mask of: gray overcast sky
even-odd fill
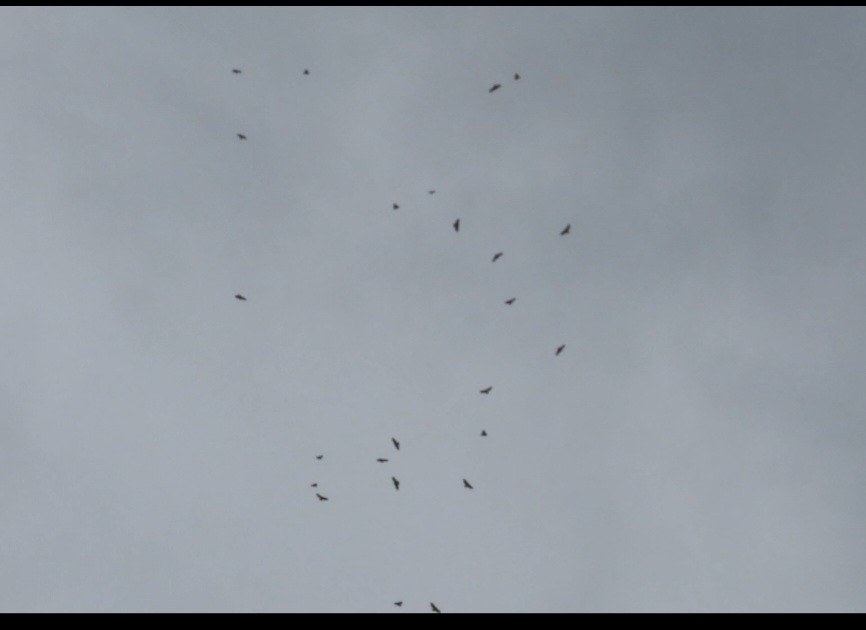
[[[428,611],[431,600],[444,611],[865,611],[864,368],[866,133],[864,9],[192,8],[5,8],[0,11],[0,325],[0,611]]]

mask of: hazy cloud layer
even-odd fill
[[[866,150],[863,9],[193,8],[5,8],[0,21],[0,285],[0,551],[0,611],[427,611],[432,600],[444,611],[864,611],[864,343]]]

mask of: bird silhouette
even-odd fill
[[[428,194],[432,195],[435,194],[435,190],[430,190],[429,189]]]
[[[392,441],[396,449],[399,450],[400,448],[400,444],[396,439],[392,437]]]
[[[487,434],[486,430],[482,430],[481,434],[479,434],[483,437],[487,436]]]
[[[317,455],[316,458],[317,460],[321,460],[323,457],[323,455]]]
[[[492,262],[496,262],[503,254],[503,252],[497,252],[493,257]]]
[[[376,461],[380,463],[385,463],[389,461],[388,459],[384,458],[378,458]]]
[[[317,483],[313,483],[312,482],[311,487],[315,488],[319,486],[318,485]]]
[[[463,481],[464,487],[470,489],[474,489],[472,485],[464,478]]]
[[[310,73],[308,69],[305,69],[303,72],[304,75],[309,75]]]
[[[556,356],[557,356],[564,350],[565,346],[565,344],[561,344],[556,350]]]
[[[441,611],[435,604],[431,602],[430,605],[433,612],[437,613],[441,613]]]
[[[510,305],[511,305],[515,302],[516,298],[517,297],[513,297],[504,302],[505,304]]]
[[[519,73],[515,73],[514,78],[514,80],[519,80],[520,78],[520,77]]]
[[[394,485],[396,490],[399,490],[399,486],[400,484],[399,480],[395,477],[392,476],[392,481]]]
[[[317,498],[321,501],[327,501],[330,500],[326,497],[318,493],[316,493]]]
[[[247,301],[247,298],[240,294],[236,294],[234,297],[238,300],[243,301]]]
[[[459,232],[460,219],[459,218],[454,222],[453,226],[455,231],[458,232]]]
[[[570,224],[567,224],[564,229],[560,232],[560,235],[565,235],[569,233],[570,231]]]
[[[237,137],[241,140],[246,140],[247,138],[244,134],[238,133],[237,132]]]
[[[486,388],[479,391],[479,393],[484,394],[489,394],[492,390],[492,386],[490,386]]]
[[[495,84],[489,89],[489,92],[491,93],[501,87],[501,84],[497,84],[499,83]]]
[[[399,602],[394,602],[394,605],[398,607],[402,607],[403,602],[401,601],[397,601]]]
[[[236,74],[240,74],[242,72],[241,69],[235,68],[234,69],[233,67],[232,72]]]
[[[395,203],[392,204],[393,210],[398,210],[400,208],[399,204]]]

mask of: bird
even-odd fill
[[[433,602],[430,603],[432,611],[436,613],[441,613],[441,611]]]
[[[489,394],[492,390],[492,386],[488,386],[488,387],[479,391],[479,393],[484,394]]]
[[[503,252],[497,252],[494,256],[492,260],[492,262],[496,262],[503,254]]]
[[[325,501],[329,500],[328,498],[318,493],[316,493],[317,498],[321,501]]]
[[[486,430],[482,430],[481,434],[479,434],[483,437],[487,436],[487,434]]]
[[[455,231],[458,232],[459,232],[460,219],[459,218],[454,222],[453,226]]]
[[[323,455],[317,455],[316,458],[317,460],[321,460],[323,457]]]
[[[241,140],[246,140],[247,138],[244,134],[238,133],[237,132],[237,137]]]
[[[515,73],[514,78],[514,80],[519,80],[520,78],[520,77],[519,73]]]
[[[237,294],[234,296],[237,300],[242,301],[247,301],[247,298],[245,297],[241,294]]]
[[[565,235],[569,233],[570,231],[570,224],[567,224],[564,229],[560,232],[560,235]]]
[[[396,203],[394,203],[392,204],[393,210],[398,210],[400,206]]]
[[[392,441],[396,449],[399,450],[400,446],[400,444],[396,439],[392,437]]]
[[[399,602],[394,602],[394,605],[398,607],[402,607],[403,602],[401,601],[397,601]]]
[[[511,305],[515,302],[516,298],[517,297],[513,297],[504,302],[505,304],[510,305]]]
[[[497,84],[499,83],[495,84],[489,89],[489,93],[491,93],[501,87],[501,84]]]
[[[319,486],[318,485],[317,483],[313,483],[312,482],[311,487],[315,488]]]
[[[305,69],[303,72],[304,75],[309,75],[310,73],[308,69]]]
[[[464,478],[463,481],[464,487],[465,487],[469,489],[474,489],[472,485]]]
[[[430,190],[429,189],[428,194],[432,195],[435,194],[435,190]]]
[[[378,458],[376,461],[380,463],[385,463],[389,461],[388,459],[384,458]]]
[[[565,346],[565,344],[561,344],[556,350],[556,351],[555,355],[557,356],[564,350]]]
[[[396,490],[399,490],[399,486],[400,484],[399,480],[395,477],[392,476],[392,481],[394,485]]]
[[[233,67],[232,72],[236,74],[240,74],[242,72],[241,69],[235,68],[234,69]]]

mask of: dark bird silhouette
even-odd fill
[[[323,457],[323,455],[317,455],[316,458],[317,460],[321,460]]]
[[[318,485],[317,483],[313,483],[312,482],[311,487],[315,488],[319,486]]]
[[[459,218],[454,222],[453,226],[455,231],[458,232],[459,232],[460,219]]]
[[[394,210],[398,210],[400,206],[396,203],[393,203],[392,206]]]
[[[241,69],[235,68],[234,69],[233,67],[232,72],[236,74],[240,74],[242,72]]]
[[[389,461],[388,459],[384,458],[378,458],[376,461],[380,463],[385,463]]]
[[[516,296],[505,301],[504,303],[508,305],[512,305],[515,302],[516,298]]]
[[[428,194],[432,195],[435,194],[435,190],[430,190],[429,189]]]
[[[441,611],[433,602],[430,603],[432,611],[436,613],[441,613]]]
[[[247,298],[240,294],[236,294],[234,297],[238,300],[243,301],[247,301]]]
[[[398,607],[402,607],[403,602],[401,601],[397,601],[399,602],[394,602],[394,605]]]
[[[329,500],[328,498],[318,493],[316,493],[317,498],[321,501],[325,501]]]
[[[399,490],[399,486],[400,484],[399,480],[395,477],[392,476],[392,481],[394,485],[396,490]]]
[[[560,232],[560,235],[565,235],[569,233],[570,231],[570,224],[567,224],[565,228]]]
[[[489,89],[489,92],[491,93],[501,87],[501,84],[497,84],[499,83],[495,84]]]
[[[478,393],[485,394],[489,394],[492,390],[492,386],[490,386],[485,389],[480,390],[480,392]]]
[[[519,80],[520,78],[520,77],[519,73],[515,73],[514,78],[514,80]]]
[[[565,346],[565,344],[561,344],[556,350],[556,356],[557,356],[564,350]]]
[[[483,437],[487,436],[487,434],[486,430],[482,430],[481,434],[479,434]]]
[[[305,69],[303,72],[304,75],[309,75],[310,73],[308,69]]]
[[[495,254],[492,260],[492,262],[496,262],[503,254],[503,252],[499,252]]]
[[[400,448],[400,444],[396,439],[392,437],[392,441],[396,449],[399,450]]]
[[[472,485],[464,478],[463,481],[464,487],[470,489],[474,489]]]
[[[237,137],[241,140],[246,140],[247,138],[244,134],[238,133],[237,132]]]

